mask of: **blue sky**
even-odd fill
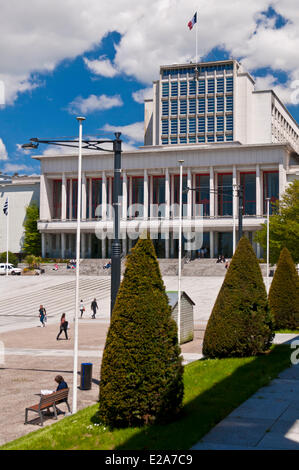
[[[177,0],[152,0],[151,5],[143,0],[114,0],[113,5],[95,0],[68,0],[62,3],[54,0],[49,4],[44,0],[28,0],[26,10],[14,9],[18,3],[14,0],[9,3],[0,0],[2,7],[0,22],[2,42],[0,46],[0,83],[4,84],[5,98],[1,103],[1,85],[0,90],[0,171],[26,173],[39,173],[39,163],[29,157],[32,153],[24,152],[19,146],[33,137],[46,138],[74,137],[78,134],[77,115],[85,115],[84,135],[96,135],[100,137],[112,137],[111,129],[122,130],[127,149],[141,145],[144,112],[142,96],[150,96],[151,82],[157,78],[160,65],[194,59],[195,50],[195,30],[188,31],[187,24],[197,8],[197,2]],[[211,60],[233,57],[241,60],[245,67],[256,77],[258,89],[274,88],[295,118],[299,122],[299,67],[297,57],[299,43],[298,12],[291,0],[253,0],[246,6],[243,0],[212,0],[208,2],[200,2],[198,30],[200,59]],[[48,150],[46,146],[39,146],[38,155]]]

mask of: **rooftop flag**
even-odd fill
[[[3,209],[3,211],[5,215],[8,215],[8,198],[7,196]]]
[[[188,23],[189,30],[193,30],[192,29],[195,23],[197,23],[197,12],[196,12],[193,17]]]

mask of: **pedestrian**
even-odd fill
[[[55,378],[55,380],[58,384],[56,391],[62,390],[63,389],[67,389],[68,387],[68,386],[64,379],[61,375],[57,375]]]
[[[69,339],[67,334],[68,322],[65,318],[65,313],[63,313],[61,317],[60,326],[60,330],[59,334],[58,334],[56,339],[58,340],[62,332],[63,331],[64,331],[66,339],[68,340]]]
[[[46,309],[42,306],[44,305],[40,305],[39,314],[40,321],[42,325],[42,327],[43,327],[47,326],[45,325],[46,319]]]
[[[82,318],[83,314],[83,313],[85,310],[84,303],[83,305],[83,300],[81,300],[79,310],[80,308],[81,317],[79,318]]]
[[[91,304],[91,309],[93,312],[92,318],[95,319],[97,308],[98,310],[98,305],[96,301],[96,299],[95,297]]]

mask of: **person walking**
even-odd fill
[[[85,310],[84,303],[83,305],[83,300],[81,300],[79,310],[80,308],[81,317],[79,318],[82,318],[83,314],[83,313]]]
[[[91,304],[91,309],[93,312],[92,318],[95,319],[97,308],[98,310],[98,305],[96,301],[96,299],[95,297]]]
[[[58,340],[62,332],[64,331],[66,339],[68,340],[69,339],[67,334],[68,322],[65,318],[65,313],[63,313],[61,317],[60,326],[60,330],[59,334],[58,334],[56,339]]]
[[[43,327],[47,326],[45,325],[46,319],[46,309],[42,306],[44,305],[40,305],[39,311],[39,315],[40,321],[42,325],[42,327]]]

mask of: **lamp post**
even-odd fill
[[[181,270],[182,248],[182,202],[183,174],[183,166],[184,160],[179,160],[178,162],[180,165],[180,171],[179,194],[179,251],[178,256],[179,254],[178,271],[178,344],[180,344],[181,328]]]
[[[270,209],[270,198],[266,198],[267,204],[267,279],[267,294],[269,291],[269,227]]]
[[[79,124],[79,131],[78,164],[78,179],[77,202],[77,220],[76,243],[76,277],[75,300],[75,308],[74,331],[74,348],[73,361],[74,359],[73,368],[73,391],[72,412],[74,415],[77,411],[77,381],[78,359],[78,327],[79,293],[79,282],[80,260],[80,233],[81,211],[81,186],[82,164],[82,122],[86,119],[83,117],[77,117]]]
[[[114,152],[114,189],[113,194],[114,216],[114,239],[112,247],[111,284],[111,315],[120,284],[120,257],[121,259],[119,236],[119,212],[120,190],[121,157],[122,147],[122,142],[120,139],[121,133],[117,132],[114,140],[82,139],[82,122],[86,119],[83,117],[77,117],[79,124],[79,141],[73,140],[55,139],[47,140],[35,138],[31,138],[29,143],[21,145],[25,149],[37,149],[40,144],[54,145],[62,147],[78,148],[78,177],[77,222],[76,249],[76,282],[75,305],[74,334],[74,357],[73,380],[73,413],[77,412],[77,379],[78,357],[78,322],[79,300],[79,278],[80,256],[80,232],[81,210],[81,190],[82,156],[82,149],[110,152]],[[113,143],[113,150],[103,148],[102,144]]]
[[[116,299],[120,283],[121,273],[121,247],[119,238],[120,230],[120,204],[121,184],[121,180],[120,176],[121,172],[121,147],[120,132],[114,134],[116,138],[113,143],[115,159],[114,160],[114,183],[113,192],[114,226],[114,239],[112,243],[111,272],[111,306],[110,311],[112,317],[112,314]]]

